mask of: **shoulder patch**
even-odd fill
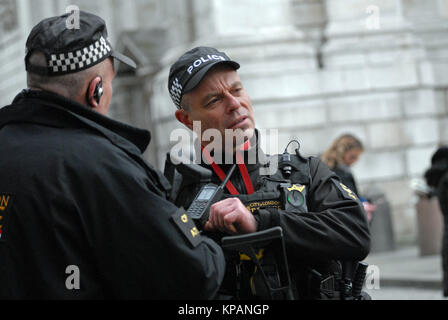
[[[190,218],[184,210],[180,209],[175,213],[171,216],[175,224],[181,232],[187,239],[194,248],[200,243],[202,239],[200,233],[192,219]]]
[[[359,200],[355,193],[349,188],[342,183],[340,182],[336,182],[336,184],[341,191],[344,196],[348,199]]]
[[[0,193],[0,241],[4,241],[6,236],[6,225],[8,217],[8,210],[12,205],[13,195],[8,193]]]

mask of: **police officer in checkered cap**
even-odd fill
[[[146,162],[142,155],[150,142],[150,132],[111,119],[106,116],[112,95],[112,81],[115,75],[113,60],[116,59],[132,67],[136,66],[132,60],[116,52],[108,41],[105,22],[97,16],[80,11],[79,29],[67,27],[68,14],[43,20],[31,32],[26,44],[27,51],[25,60],[28,88],[20,93],[9,106],[0,109],[0,299],[206,299],[214,296],[224,276],[225,263],[222,250],[214,241],[198,233],[193,233],[194,224],[184,217],[186,212],[167,201],[169,185],[163,175]]]
[[[58,93],[86,105],[103,114],[107,114],[112,93],[111,82],[115,74],[114,70],[113,59],[117,59],[135,69],[136,63],[129,58],[115,51],[107,39],[108,35],[105,23],[100,17],[80,10],[79,15],[79,28],[68,28],[67,21],[71,18],[69,14],[46,19],[42,21],[33,28],[26,42],[26,51],[25,64],[28,75],[28,86],[32,89],[46,90]]]
[[[238,235],[245,239],[244,246],[280,226],[284,235],[287,263],[275,256],[282,250],[264,247],[260,254],[263,258],[257,263],[239,255],[237,250],[229,252],[225,280],[219,292],[223,298],[238,298],[243,300],[266,299],[367,299],[359,286],[362,280],[351,290],[352,279],[362,279],[365,265],[361,265],[357,274],[353,272],[370,251],[370,237],[368,223],[361,203],[356,195],[340,182],[340,178],[316,157],[302,157],[298,148],[294,154],[288,154],[288,143],[284,153],[267,158],[262,148],[261,132],[256,129],[254,109],[249,95],[238,72],[240,65],[223,52],[212,47],[200,46],[185,52],[171,67],[168,80],[168,91],[176,107],[175,116],[178,121],[198,135],[195,151],[201,166],[211,171],[211,183],[221,185],[229,175],[221,198],[210,207],[208,215],[196,220],[205,233],[214,233],[218,238],[224,235]],[[205,183],[199,175],[173,171],[168,177],[172,179],[174,204],[190,209],[204,193],[198,194]],[[278,268],[288,266],[291,274],[291,292],[277,288],[288,288],[288,281],[280,281],[285,273]],[[344,285],[338,286],[338,279],[343,279]],[[247,234],[253,234],[250,241]],[[272,170],[265,170],[269,166]]]

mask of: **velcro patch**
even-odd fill
[[[8,214],[8,210],[12,205],[12,203],[13,195],[8,193],[0,193],[0,241],[4,241],[6,237],[6,221],[8,217],[7,212]]]
[[[172,215],[172,219],[181,232],[187,239],[191,243],[194,248],[201,242],[202,238],[198,229],[193,221],[187,214],[184,210],[180,209],[176,213]]]

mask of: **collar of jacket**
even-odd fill
[[[269,167],[270,163],[270,157],[264,153],[259,144],[260,140],[260,133],[258,129],[255,129],[255,132],[252,138],[250,139],[251,145],[250,149],[246,151],[243,151],[243,156],[248,172],[252,172],[257,169],[261,167]],[[228,172],[233,164],[220,164],[220,166],[224,172]],[[207,168],[211,168],[212,167],[201,161],[201,165]],[[233,162],[236,163],[236,160],[234,156]],[[252,162],[255,160],[255,163]]]
[[[47,124],[58,127],[62,125],[61,121],[77,120],[105,135],[110,141],[123,147],[130,144],[122,140],[123,139],[137,147],[142,154],[150,143],[151,136],[149,131],[130,126],[121,122],[116,121],[90,109],[83,105],[54,93],[46,91],[36,91],[26,89],[16,96],[11,105],[0,109],[0,128],[8,123],[17,122],[27,122]],[[50,112],[45,111],[51,108]]]

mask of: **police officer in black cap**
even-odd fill
[[[192,130],[199,127],[198,134],[202,138],[198,140],[199,158],[205,159],[200,164],[213,172],[212,183],[220,184],[234,165],[239,164],[226,187],[223,199],[211,206],[208,220],[203,226],[205,232],[239,235],[260,231],[279,226],[283,229],[288,259],[295,286],[295,298],[316,299],[348,297],[345,284],[353,279],[353,270],[344,269],[342,261],[359,261],[365,258],[369,252],[370,242],[369,228],[361,203],[354,193],[340,182],[339,178],[316,157],[303,158],[297,149],[296,154],[290,155],[286,152],[279,157],[274,155],[269,162],[260,147],[260,134],[255,128],[254,114],[250,98],[237,72],[240,66],[237,62],[231,60],[225,53],[209,47],[197,47],[185,53],[171,66],[168,87],[171,98],[178,109],[175,113],[177,120]],[[242,257],[241,262],[236,262],[235,271],[229,262],[225,283],[220,292],[245,299],[262,298],[255,284],[257,269],[245,268]],[[188,208],[202,185],[190,177],[184,176],[179,186],[178,196],[174,199],[176,205]],[[269,174],[267,168],[273,164],[273,159],[279,159],[278,166]],[[242,275],[242,270],[249,272],[247,276]],[[222,137],[212,136],[217,131]],[[224,157],[233,161],[223,161]],[[337,272],[337,277],[330,278]],[[239,281],[238,285],[231,285]]]
[[[224,275],[225,262],[221,248],[210,239],[197,233],[194,226],[182,210],[167,201],[168,181],[141,157],[150,140],[150,133],[113,120],[106,117],[112,94],[112,83],[115,73],[113,63],[115,59],[136,68],[132,60],[116,52],[108,41],[105,22],[97,16],[81,11],[79,29],[67,29],[68,14],[43,20],[31,32],[26,44],[27,52],[25,60],[29,88],[18,95],[11,104],[0,110],[0,285],[0,299],[103,299],[138,298],[161,299],[206,299],[214,297]]]
[[[440,146],[431,157],[431,166],[425,173],[425,178],[427,183],[432,189],[430,196],[437,196],[444,222],[443,229],[441,254],[443,278],[442,285],[443,283],[443,296],[448,298],[448,146]]]

